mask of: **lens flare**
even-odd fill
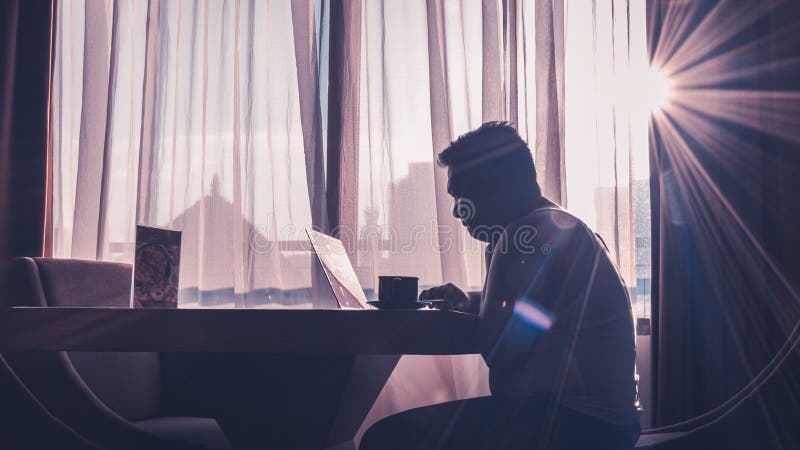
[[[520,318],[525,323],[532,327],[539,332],[543,332],[549,330],[553,325],[556,316],[551,312],[528,297],[523,297],[514,303],[514,307],[513,312],[515,316]]]

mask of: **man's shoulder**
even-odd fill
[[[510,237],[525,231],[531,232],[539,236],[546,236],[550,237],[555,235],[574,236],[579,236],[581,235],[589,237],[593,236],[593,232],[577,217],[564,209],[559,207],[542,207],[534,210],[530,213],[510,223],[506,228],[506,234]]]
[[[502,237],[497,246],[492,252],[492,258],[502,255],[508,258],[521,258],[527,261],[531,258],[561,259],[557,255],[571,260],[578,254],[594,250],[596,241],[593,233],[580,219],[560,208],[548,207],[537,209],[509,224],[505,229]]]

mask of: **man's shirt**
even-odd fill
[[[559,207],[539,208],[508,226],[490,251],[487,278],[482,294],[480,309],[485,340],[483,355],[490,369],[490,385],[493,395],[521,397],[540,392],[550,392],[559,397],[563,405],[579,412],[616,424],[630,424],[637,421],[635,375],[635,339],[631,304],[625,287],[605,248],[585,224]]]

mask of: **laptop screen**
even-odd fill
[[[320,262],[340,307],[362,309],[367,308],[367,300],[350,260],[341,241],[337,239],[310,229],[305,229],[308,235],[316,256]]]

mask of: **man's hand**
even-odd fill
[[[425,290],[419,294],[419,301],[424,301],[441,299],[445,301],[446,308],[442,309],[454,309],[464,311],[470,310],[471,306],[470,296],[452,283],[449,283],[444,285]]]

